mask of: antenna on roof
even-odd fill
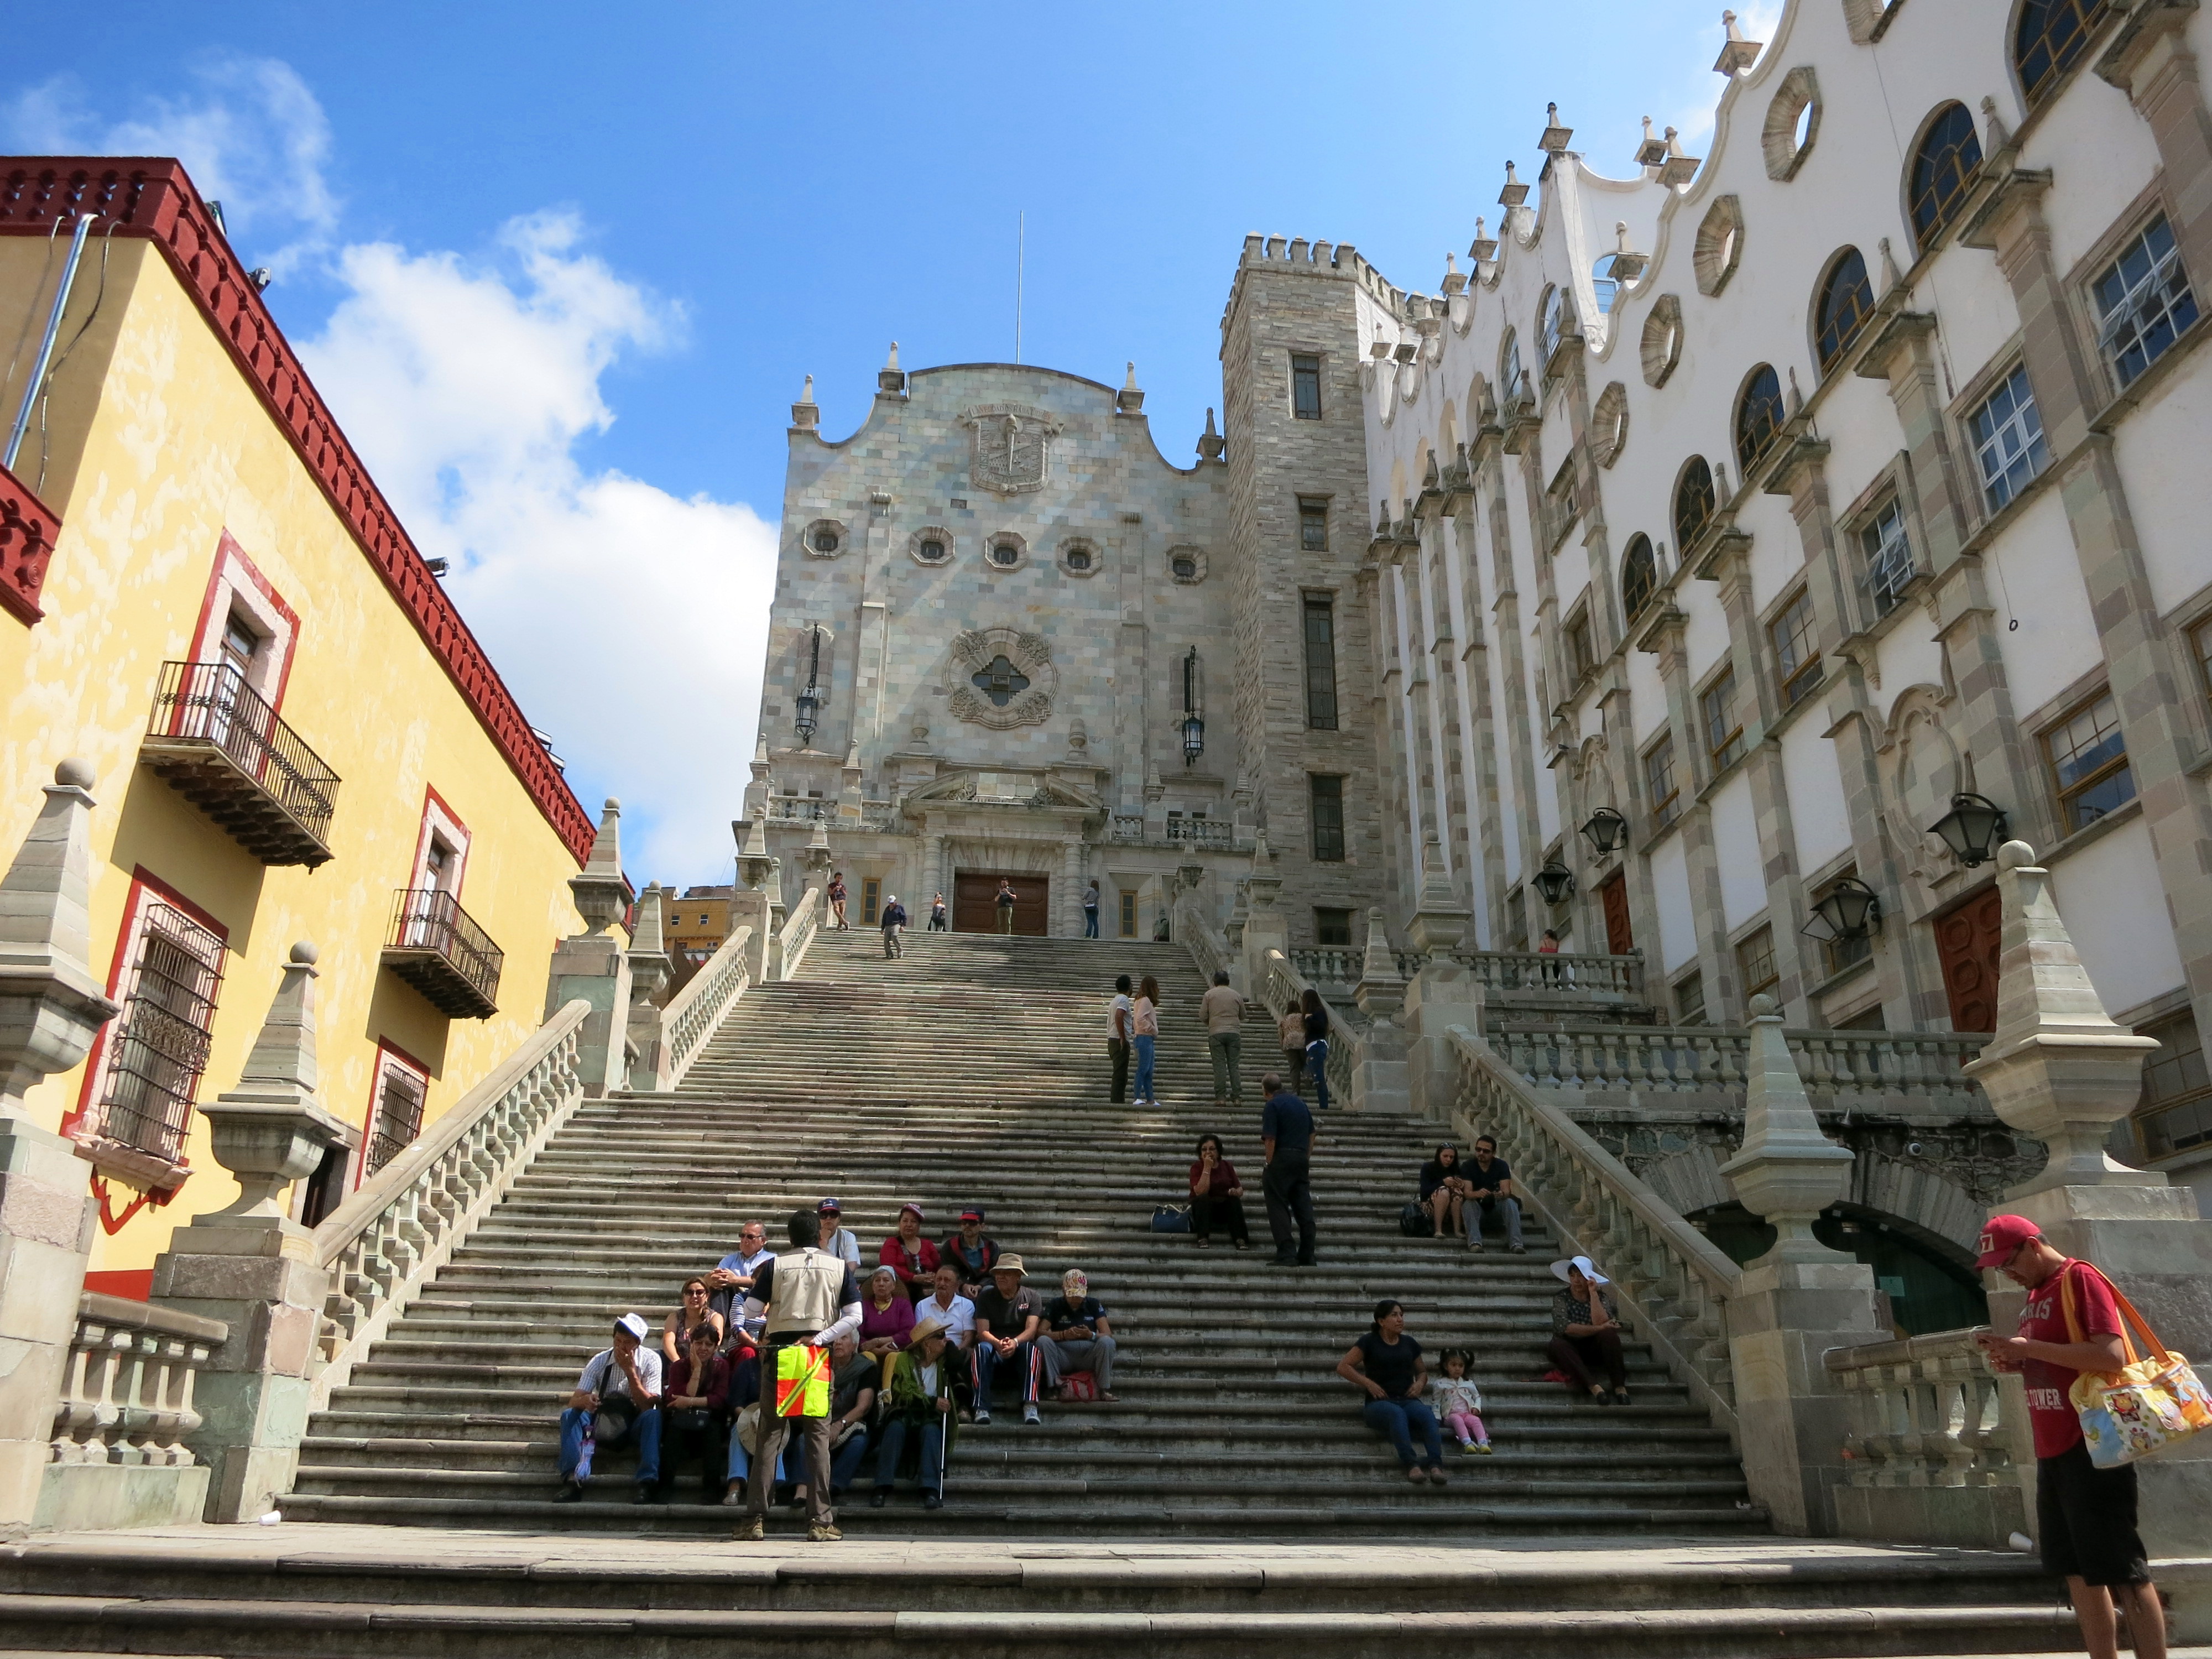
[[[1018,365],[1022,360],[1022,319],[1024,289],[1025,244],[1025,210],[1020,210],[1018,215],[1017,298],[1014,362]]]

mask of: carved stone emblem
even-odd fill
[[[1051,660],[1049,644],[1041,636],[1005,626],[963,633],[953,641],[946,677],[947,708],[956,717],[996,731],[1043,723],[1051,714],[1058,673]]]
[[[971,481],[975,486],[1003,496],[1038,490],[1044,482],[1050,441],[1062,428],[1048,411],[1026,405],[994,404],[963,410],[960,417],[972,434]]]

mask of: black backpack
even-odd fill
[[[1408,1202],[1402,1206],[1399,1220],[1401,1233],[1409,1237],[1433,1237],[1435,1229],[1433,1218],[1425,1206],[1416,1202]]]

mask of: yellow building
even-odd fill
[[[702,964],[720,947],[730,932],[730,908],[733,890],[729,884],[691,885],[679,896],[673,888],[663,888],[663,925],[665,946],[672,957],[679,957],[692,967]]]
[[[0,389],[0,419],[12,424],[45,362],[21,448],[0,483],[0,838],[18,844],[61,757],[82,756],[95,770],[94,967],[121,1007],[82,1066],[32,1091],[39,1118],[76,1142],[101,1213],[88,1287],[141,1297],[173,1228],[235,1197],[192,1103],[234,1085],[295,939],[319,949],[321,1091],[326,1109],[352,1126],[352,1142],[292,1192],[295,1213],[312,1223],[446,1109],[541,1021],[551,945],[580,927],[566,884],[590,849],[592,824],[311,384],[203,199],[172,160],[0,161],[0,309],[16,365]],[[51,358],[35,350],[69,276]]]

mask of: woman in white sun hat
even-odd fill
[[[1555,1296],[1553,1310],[1553,1333],[1548,1348],[1549,1361],[1601,1406],[1630,1404],[1621,1342],[1622,1335],[1610,1281],[1600,1273],[1587,1255],[1577,1255],[1552,1262],[1550,1270],[1565,1285]]]

